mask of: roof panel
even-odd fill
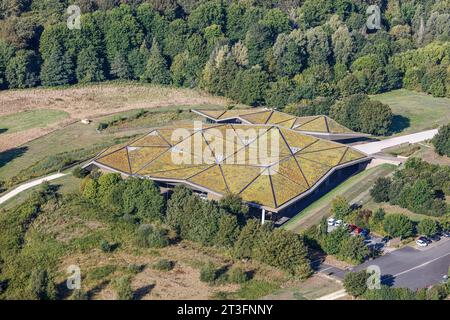
[[[343,164],[348,162],[360,159],[365,157],[366,156],[362,153],[354,149],[350,148],[348,148],[344,156],[341,160],[339,164]]]
[[[169,143],[159,134],[157,130],[154,130],[145,136],[134,141],[130,146],[137,147],[159,146],[169,146]]]
[[[228,186],[231,193],[235,193],[235,194],[239,193],[242,189],[250,183],[261,173],[262,169],[259,167],[250,166],[242,165],[233,165],[221,164],[222,170],[224,176]]]
[[[130,164],[132,173],[138,172],[142,167],[153,160],[164,152],[168,150],[169,147],[133,147],[129,146],[131,147],[127,147]]]
[[[294,198],[302,193],[307,190],[307,186],[303,185],[299,185],[290,180],[282,175],[276,173],[271,175],[271,179],[276,200],[277,207],[278,207],[290,200]]]
[[[308,185],[305,179],[295,158],[293,156],[291,157],[286,159],[282,161],[271,167],[271,170],[280,174],[288,178],[297,184],[303,186],[308,187]]]
[[[288,114],[276,111],[273,111],[273,112],[269,119],[267,123],[274,124],[276,124],[290,120],[294,120],[295,123],[295,116]]]
[[[322,115],[313,120],[308,122],[306,122],[295,128],[296,130],[301,131],[320,132],[328,132],[327,123],[326,125],[325,119]]]
[[[273,111],[264,111],[262,112],[254,113],[240,116],[240,118],[241,118],[253,124],[265,124],[272,112]]]
[[[297,161],[310,186],[311,187],[331,169],[329,166],[303,158],[296,156]]]
[[[122,172],[130,174],[131,172],[126,148],[122,148],[114,152],[101,157],[96,160],[99,163],[115,169]]]
[[[320,151],[305,153],[299,153],[298,156],[307,159],[311,160],[330,166],[335,166],[339,164],[347,148],[347,147],[343,146],[343,147],[324,150]]]
[[[269,207],[274,208],[276,207],[273,195],[272,188],[268,174],[262,174],[250,184],[247,188],[243,190],[240,194],[243,200],[254,203],[268,206]]]
[[[214,191],[224,194],[228,193],[228,189],[220,169],[220,165],[214,165],[208,169],[188,179],[190,181],[194,183],[207,188]]]

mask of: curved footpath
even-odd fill
[[[56,174],[51,175],[41,178],[37,179],[27,183],[21,185],[17,187],[11,191],[0,197],[0,204],[2,204],[14,197],[18,194],[24,191],[41,184],[42,183],[46,181],[51,181],[62,177],[68,175],[65,173],[58,173]]]

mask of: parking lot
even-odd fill
[[[406,287],[414,290],[420,288],[426,287],[440,282],[444,280],[444,276],[447,275],[450,264],[450,238],[442,238],[441,240],[432,244],[427,247],[417,247],[417,245],[413,244],[391,252],[373,260],[364,263],[354,268],[354,271],[365,269],[369,266],[374,265],[380,267],[382,278],[382,283],[396,287]]]
[[[343,280],[346,272],[363,270],[371,266],[376,266],[380,269],[381,275],[381,283],[387,285],[395,287],[405,287],[413,290],[430,286],[444,281],[450,266],[450,238],[443,237],[438,241],[431,242],[426,247],[420,246],[414,241],[408,245],[400,249],[387,250],[386,244],[382,238],[373,236],[369,234],[365,238],[366,244],[379,250],[383,255],[374,259],[370,259],[362,264],[348,270],[343,270],[331,265],[324,264],[317,266],[316,270]],[[329,224],[327,232],[331,232],[338,227]]]

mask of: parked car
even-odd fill
[[[363,231],[363,229],[358,227],[357,226],[354,230],[354,233],[358,235],[360,235]]]
[[[356,225],[350,224],[349,223],[348,228],[349,232],[353,232],[357,227]]]
[[[328,226],[334,226],[336,221],[334,218],[330,218],[327,220]]]
[[[435,234],[429,237],[432,241],[436,242],[441,240],[440,236],[437,234]]]
[[[448,238],[450,237],[450,231],[441,231],[441,236]]]
[[[424,236],[421,236],[417,239],[427,243],[428,244],[432,243],[432,242],[428,237]]]
[[[427,242],[420,238],[419,237],[416,241],[416,244],[421,247],[425,247],[428,246],[428,242]]]
[[[334,225],[337,227],[339,227],[343,225],[343,221],[341,220],[336,220]]]

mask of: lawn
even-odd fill
[[[96,119],[89,125],[85,125],[78,122],[52,132],[44,136],[29,142],[19,147],[0,153],[0,180],[7,180],[19,174],[21,171],[31,167],[38,162],[55,155],[65,152],[72,152],[76,150],[93,150],[93,157],[97,148],[101,149],[113,144],[118,140],[128,141],[134,137],[150,131],[151,126],[161,126],[170,123],[177,125],[200,117],[187,111],[181,112],[177,110],[186,110],[193,106],[171,106],[155,110],[151,110],[145,117],[129,121],[124,122],[100,132],[97,131],[97,126],[99,122],[105,122],[109,121],[115,117],[124,117],[137,113],[137,111],[127,111],[114,115],[110,115]],[[210,109],[211,105],[205,106]],[[167,116],[169,112],[172,116]]]
[[[387,176],[395,170],[396,166],[388,164],[383,164],[363,171],[351,177],[334,189],[326,194],[303,210],[284,225],[283,226],[284,228],[295,232],[299,232],[306,229],[311,226],[317,224],[321,219],[321,218],[329,215],[331,200],[337,196],[343,196],[351,203],[367,201],[370,197],[369,190],[372,185],[377,178],[383,176]]]
[[[39,109],[37,110],[33,110],[25,111],[10,115],[0,116],[0,130],[4,133],[8,133],[8,134],[27,130],[32,128],[43,127],[48,125],[62,120],[68,117],[69,115],[67,112],[59,110],[47,109]]]
[[[405,89],[401,89],[385,93],[372,96],[370,97],[390,106],[394,115],[393,130],[395,134],[408,134],[439,127],[439,126],[450,122],[450,98],[438,98],[422,93],[411,91]]]

